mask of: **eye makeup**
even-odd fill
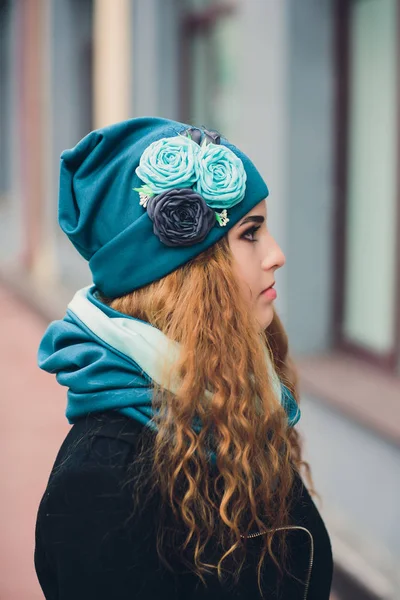
[[[251,242],[255,242],[258,240],[254,239],[254,237],[255,233],[260,229],[260,225],[254,225],[248,229],[240,236],[241,238]],[[250,240],[248,236],[252,236],[252,238]]]

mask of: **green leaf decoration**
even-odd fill
[[[222,220],[219,214],[217,213],[215,213],[217,222],[222,226]]]
[[[150,187],[151,186],[145,185],[144,185],[139,188],[133,188],[133,190],[139,193],[142,193],[148,196],[154,196],[155,194]]]

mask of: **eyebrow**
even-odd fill
[[[254,216],[249,216],[244,219],[243,220],[239,225],[239,227],[240,227],[249,222],[263,223],[265,219],[264,218],[263,216],[257,215],[252,215]]]

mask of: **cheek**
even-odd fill
[[[257,303],[260,285],[260,278],[261,270],[260,268],[261,260],[257,252],[257,245],[253,245],[242,240],[237,240],[233,237],[229,242],[231,251],[234,259],[233,263],[235,272],[243,297],[254,307]]]
[[[236,275],[238,279],[241,291],[244,297],[248,302],[253,303],[257,302],[258,278],[257,273],[255,273],[248,261],[237,261],[235,265],[235,269]]]
[[[244,290],[245,284],[245,272],[242,266],[235,256],[233,264],[233,271],[236,279],[239,285],[241,291]]]

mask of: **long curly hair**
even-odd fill
[[[178,539],[160,523],[157,536],[157,550],[162,562],[172,569],[167,557],[179,546],[182,560],[206,584],[204,576],[216,570],[221,581],[227,573],[237,582],[245,560],[248,534],[262,530],[264,543],[258,562],[257,577],[260,594],[262,565],[267,552],[283,577],[287,557],[286,532],[282,531],[276,546],[276,530],[290,524],[290,503],[295,471],[304,466],[312,489],[311,475],[307,463],[302,461],[299,434],[287,425],[286,415],[275,394],[266,365],[265,351],[269,353],[277,373],[298,401],[295,371],[289,357],[287,337],[277,314],[266,331],[261,331],[242,296],[233,267],[233,259],[226,237],[193,260],[160,280],[119,298],[102,300],[118,311],[152,324],[181,345],[181,353],[172,373],[165,373],[165,386],[155,386],[153,401],[157,430],[151,456],[151,488],[161,493],[162,503],[183,526],[184,538]],[[216,564],[204,561],[205,547],[217,539]],[[170,376],[180,383],[174,393],[168,391]],[[201,428],[193,427],[194,419],[200,419]],[[223,564],[227,558],[232,569],[224,569]],[[215,454],[215,464],[210,459],[210,450]]]

